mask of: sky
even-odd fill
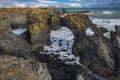
[[[88,8],[92,7],[96,8],[97,6],[98,8],[105,7],[110,8],[119,7],[120,9],[120,0],[0,0],[0,7],[55,7],[62,8],[67,7],[65,8],[72,7],[81,7],[79,8],[90,7]]]

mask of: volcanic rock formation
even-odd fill
[[[115,32],[111,32],[110,38],[107,38],[102,34],[109,31],[108,30],[104,28],[99,28],[94,24],[92,22],[87,15],[86,15],[82,13],[70,13],[66,15],[61,17],[60,14],[53,12],[56,10],[52,9],[48,9],[42,8],[44,9],[34,8],[23,8],[25,9],[19,8],[1,8],[0,11],[0,65],[0,79],[3,80],[108,80],[112,79],[115,80],[119,80],[120,78],[120,26],[115,26],[116,31]],[[45,55],[45,51],[44,53],[43,48],[45,46],[49,46],[51,45],[50,34],[51,30],[55,30],[61,28],[60,26],[65,26],[71,30],[73,32],[75,40],[74,39],[74,44],[72,48],[73,49],[72,53],[75,55],[80,57],[80,64],[69,65],[59,59],[58,60],[56,55],[54,59],[51,55]],[[20,29],[18,28],[26,28],[27,30],[23,33],[19,35],[13,33],[12,30],[16,29]]]

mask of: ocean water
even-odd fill
[[[110,31],[115,31],[114,25],[115,26],[116,25],[120,25],[120,8],[68,8],[67,11],[70,12],[74,12],[79,11],[77,12],[82,11],[88,12],[86,13],[92,21],[93,23],[97,25],[97,27],[102,27],[106,28]]]
[[[111,19],[120,19],[120,8],[68,8],[68,10],[67,8],[68,12],[73,12],[80,11],[84,11],[88,12],[89,17],[92,18],[98,18]]]

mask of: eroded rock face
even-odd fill
[[[24,57],[28,55],[32,50],[32,47],[27,43],[25,39],[25,35],[18,36],[12,33],[12,27],[11,29],[9,18],[6,16],[2,16],[0,19],[0,23],[1,21],[0,26],[0,48],[3,52],[0,54],[6,53],[10,54],[8,53],[15,53],[10,55],[14,55],[18,57]]]
[[[110,39],[103,36],[103,33],[107,32],[108,30],[101,28],[97,29],[96,25],[92,24],[91,20],[89,19],[87,15],[81,14],[82,13],[69,14],[64,17],[60,17],[59,14],[55,14],[51,15],[48,13],[48,9],[38,10],[40,9],[24,9],[22,10],[21,10],[17,13],[10,13],[10,15],[4,14],[0,17],[0,60],[0,79],[2,80],[10,79],[12,80],[17,79],[19,80],[24,79],[29,80],[27,79],[36,80],[52,80],[50,79],[57,80],[105,80],[109,80],[111,76],[115,73],[114,69],[120,70],[119,68],[120,64],[120,59],[119,61],[120,56],[119,51],[120,53],[120,27],[116,27],[116,30],[114,37],[111,37]],[[80,56],[80,63],[84,65],[67,65],[60,61],[59,59],[57,60],[52,59],[50,56],[48,57],[45,55],[44,59],[40,54],[41,47],[51,45],[50,36],[50,32],[51,30],[55,30],[59,28],[59,26],[65,26],[69,28],[73,33],[75,38],[73,48],[73,54]],[[25,27],[23,26],[27,26],[27,31],[24,33],[18,36],[18,35],[12,33],[12,29]],[[44,62],[47,63],[48,68],[47,70],[46,64],[40,62]],[[9,12],[9,8],[8,11],[7,11],[3,9],[3,11],[4,11]],[[119,80],[119,76],[115,79]],[[112,39],[111,41],[109,40]],[[24,58],[19,58],[22,57]]]
[[[120,26],[115,26],[115,28],[116,32],[111,32],[111,41],[113,48],[112,46],[113,49],[114,57],[116,69],[116,71],[120,72]]]
[[[30,43],[34,46],[36,47],[41,46],[39,47],[44,46],[49,45],[47,46],[51,45],[50,36],[50,31],[51,29],[49,25],[48,24],[48,20],[50,16],[50,14],[46,13],[42,13],[38,11],[30,11],[28,14],[28,32],[30,36]]]
[[[43,11],[39,9],[22,9],[21,11],[21,9],[17,11],[17,10],[18,9],[13,9],[13,11],[15,10],[15,12],[13,12],[12,13],[12,9],[4,9],[3,11],[4,12],[0,14],[1,18],[0,16],[0,46],[1,50],[5,51],[7,53],[13,53],[18,56],[22,56],[22,57],[26,55],[27,57],[27,54],[31,54],[32,52],[33,51],[34,51],[39,48],[39,49],[43,47],[41,46],[47,46],[51,45],[50,37],[50,33],[51,27],[49,27],[48,22],[49,17],[50,19],[50,14],[46,11],[48,11],[47,9],[43,9]],[[28,29],[27,30],[25,33],[24,33],[18,36],[17,35],[12,33],[12,29],[21,28],[23,27]]]
[[[76,37],[78,33],[83,34],[85,33],[85,29],[91,25],[92,23],[90,19],[87,17],[89,16],[79,13],[75,14],[69,14],[62,19],[61,25],[66,26],[72,31],[75,37]]]
[[[51,15],[49,19],[49,25],[51,26],[52,30],[56,30],[60,28],[60,18],[59,14],[55,13],[56,14]]]
[[[114,72],[114,63],[113,59],[109,56],[111,53],[109,40],[108,40],[101,34],[103,30],[101,30],[97,29],[96,25],[92,24],[88,17],[86,15],[80,14],[72,14],[65,16],[64,21],[64,23],[63,24],[67,26],[73,33],[75,38],[75,42],[73,48],[73,54],[78,55],[79,55],[81,59],[80,62],[85,65],[89,67],[93,71],[98,74],[106,77],[110,77]],[[91,28],[93,32],[94,33],[90,36],[91,35],[86,35],[86,32],[87,28]],[[104,31],[106,31],[105,29]]]
[[[10,14],[9,18],[10,22],[10,25],[12,29],[21,28],[27,28],[27,13],[15,12],[11,14]]]
[[[11,56],[3,55],[5,56],[0,56],[0,65],[1,63],[0,68],[0,80],[52,80],[46,65],[45,63],[41,63],[34,60],[29,60],[31,59],[25,60],[23,58],[19,58]]]

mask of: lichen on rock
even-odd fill
[[[26,60],[22,58],[19,58],[11,56],[6,55],[4,56],[0,56],[0,65],[1,63],[0,68],[0,79],[3,80],[52,80],[49,72],[47,67],[45,63],[37,62],[34,60],[30,59]]]
[[[59,14],[56,13],[52,15],[51,16],[49,19],[49,23],[52,29],[55,30],[59,28],[60,26],[60,18]]]

